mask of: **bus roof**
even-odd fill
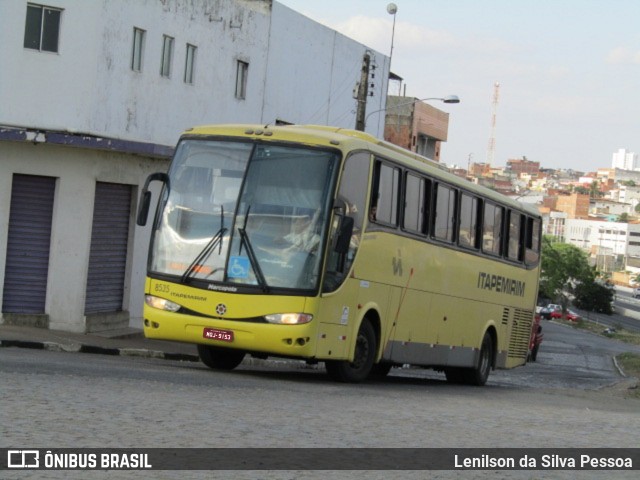
[[[193,127],[183,133],[188,136],[217,136],[258,139],[263,137],[267,141],[274,141],[295,142],[307,145],[322,146],[339,149],[344,151],[359,150],[367,150],[381,157],[398,162],[407,167],[424,173],[436,178],[504,205],[523,210],[534,216],[540,216],[538,209],[532,205],[523,203],[494,191],[486,187],[480,186],[451,173],[446,166],[386,141],[378,139],[370,134],[355,130],[337,127],[314,125],[285,125],[281,126],[250,124],[221,124],[219,125],[205,125]]]

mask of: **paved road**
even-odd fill
[[[496,372],[484,388],[448,385],[441,375],[414,369],[395,371],[387,380],[356,385],[343,385],[330,382],[322,369],[305,369],[286,364],[271,368],[244,366],[233,372],[214,372],[198,363],[7,348],[0,349],[0,446],[63,447],[405,447],[637,447],[640,428],[640,401],[623,399],[612,385],[620,380],[610,354],[627,348],[613,341],[545,322],[545,340],[536,363],[515,370]],[[637,478],[627,472],[473,472],[369,472],[366,478]],[[156,472],[158,478],[363,478],[363,472],[191,472]],[[30,478],[101,478],[100,472],[43,472],[46,476]],[[148,474],[107,472],[103,478],[149,478]]]
[[[582,317],[599,323],[605,327],[621,327],[631,332],[640,332],[640,299],[631,298],[631,289],[624,287],[616,287],[616,295],[614,301],[615,313],[611,315],[600,314],[592,312],[581,311],[572,307],[572,309],[577,311]]]

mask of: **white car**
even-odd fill
[[[640,287],[638,288],[634,288],[632,292],[632,296],[633,298],[637,298],[640,297]]]

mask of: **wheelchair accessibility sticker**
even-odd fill
[[[229,261],[228,272],[227,271],[228,277],[235,278],[247,278],[249,275],[250,263],[248,257],[235,256],[231,256]]]

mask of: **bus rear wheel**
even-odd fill
[[[237,350],[221,348],[205,345],[198,344],[197,347],[198,353],[202,362],[207,366],[213,369],[220,370],[232,370],[238,366],[241,363],[245,356],[245,352]]]
[[[475,367],[469,368],[451,368],[445,369],[445,374],[448,382],[453,383],[458,383],[477,386],[485,385],[489,376],[492,367],[493,359],[493,353],[494,347],[491,335],[487,331],[483,338],[478,363]]]
[[[354,356],[353,362],[345,361],[326,361],[325,364],[327,372],[331,378],[337,381],[347,383],[357,383],[365,380],[371,371],[375,358],[377,345],[375,332],[371,324],[368,320],[364,320],[360,327],[356,340]]]

